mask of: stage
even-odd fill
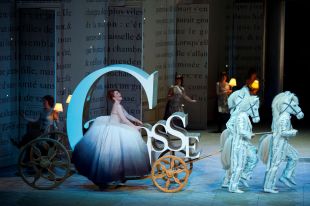
[[[229,193],[226,189],[221,188],[221,182],[224,175],[224,171],[221,166],[219,153],[209,158],[204,159],[194,163],[193,171],[189,178],[188,183],[181,192],[175,193],[164,193],[158,190],[153,184],[151,179],[135,180],[127,181],[125,186],[113,187],[101,191],[88,180],[85,177],[75,174],[67,179],[59,186],[52,190],[35,190],[24,183],[20,177],[15,175],[16,167],[4,168],[0,169],[0,187],[1,205],[42,205],[46,206],[51,205],[231,205],[310,205],[310,130],[305,130],[301,129],[297,136],[291,142],[299,152],[300,158],[296,171],[296,178],[297,186],[292,189],[288,188],[279,181],[275,184],[280,192],[277,194],[264,193],[262,189],[265,167],[260,161],[254,171],[253,179],[249,182],[250,188],[240,188],[246,192],[242,194]],[[204,155],[215,152],[219,149],[219,133],[213,133],[211,128],[210,130],[201,132],[202,136],[200,140],[199,147]],[[254,132],[259,132],[266,131],[266,128],[257,129],[254,125]],[[254,142],[256,146],[260,137],[255,137]],[[280,175],[284,166],[283,162],[278,176]]]

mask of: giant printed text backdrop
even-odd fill
[[[123,7],[109,7],[109,18],[108,39],[108,64],[129,64],[134,66],[141,67],[142,43],[142,9],[133,7],[129,8]],[[113,72],[108,75],[106,86],[109,89],[119,89],[123,97],[123,104],[125,108],[129,113],[137,118],[141,119],[141,85],[135,78],[128,74],[123,72]],[[111,109],[111,104],[109,104],[109,112]]]
[[[19,9],[19,20],[20,18],[19,27],[19,95],[20,99],[19,106],[20,112],[24,114],[28,118],[35,120],[39,118],[40,113],[43,108],[42,97],[46,95],[50,95],[54,96],[55,84],[54,80],[55,74],[54,66],[55,58],[55,20],[54,11],[50,10],[22,8],[24,9]],[[20,124],[20,137],[21,139],[26,132],[26,126],[27,122],[21,117]]]
[[[231,25],[227,31],[228,39],[228,45],[227,47],[229,51],[228,58],[230,63],[229,67],[233,69],[233,75],[238,78],[238,85],[241,86],[244,84],[244,78],[250,68],[255,68],[258,72],[262,71],[263,53],[263,42],[264,20],[264,7],[263,3],[257,2],[254,3],[252,2],[247,3],[239,2],[233,5],[232,11],[232,15],[228,15],[228,18],[231,23]]]
[[[10,1],[0,1],[0,167],[8,166],[17,161],[16,158],[18,154],[17,149],[13,147],[10,141],[10,138],[17,140],[18,138],[18,130],[19,126],[18,115],[18,71],[16,67],[15,44],[16,35],[15,34],[15,5]]]
[[[207,118],[207,89],[208,67],[208,53],[209,21],[209,4],[194,4],[192,5],[179,5],[177,9],[177,54],[176,69],[178,74],[183,74],[184,80],[184,85],[187,95],[199,101],[196,103],[191,103],[184,101],[185,109],[184,107],[185,112],[189,114],[189,127],[199,129],[206,128]]]

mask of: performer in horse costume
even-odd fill
[[[295,115],[298,119],[302,119],[304,115],[299,106],[298,98],[292,92],[287,91],[279,94],[273,99],[272,106],[272,111],[273,119],[271,128],[273,133],[272,135],[266,135],[262,137],[260,141],[258,153],[260,158],[267,166],[264,183],[264,191],[270,193],[278,193],[275,187],[276,177],[277,172],[282,161],[287,157],[287,164],[284,170],[282,175],[279,180],[289,187],[296,184],[294,178],[295,174],[295,170],[298,159],[298,154],[296,150],[288,142],[289,138],[296,136],[297,130],[292,128],[291,121],[291,115]]]
[[[242,193],[244,192],[238,188],[238,186],[241,176],[246,164],[247,152],[246,142],[250,140],[253,135],[252,130],[252,126],[250,121],[249,116],[251,117],[253,122],[259,122],[260,119],[258,111],[259,105],[259,101],[258,97],[254,96],[246,96],[238,105],[235,109],[231,114],[231,118],[227,123],[227,128],[229,136],[225,142],[222,153],[222,161],[224,169],[228,170],[226,174],[232,173],[229,182],[229,192]]]
[[[236,91],[229,96],[228,101],[228,105],[230,110],[231,116],[229,120],[226,125],[227,129],[223,131],[220,138],[221,142],[222,154],[221,159],[223,167],[226,171],[224,179],[222,185],[223,188],[228,188],[229,184],[229,180],[231,175],[230,166],[230,151],[232,138],[231,140],[230,132],[234,126],[233,123],[236,121],[234,120],[236,115],[232,115],[237,109],[244,98],[250,96],[249,90],[245,86],[241,89]],[[256,147],[249,140],[245,142],[246,148],[246,161],[244,169],[242,173],[240,181],[244,186],[248,187],[247,180],[251,179],[252,174],[254,169],[258,162],[257,151]],[[225,150],[224,148],[225,145]]]
[[[233,112],[236,111],[239,106],[239,105],[246,95],[243,91],[244,90],[238,90],[234,92],[228,97],[228,105],[230,112],[230,118],[226,124],[226,129],[221,133],[220,140],[220,146],[222,151],[221,156],[221,161],[223,168],[225,171],[225,176],[223,180],[222,187],[224,188],[228,188],[229,186],[229,181],[231,177],[230,162],[231,164],[231,151],[232,135],[229,135],[233,133],[235,118],[237,113]]]

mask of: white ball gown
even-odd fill
[[[78,172],[87,177],[97,185],[102,186],[113,181],[125,181],[126,177],[139,176],[143,176],[150,173],[150,165],[147,147],[138,130],[126,124],[122,123],[121,119],[117,113],[113,113],[109,116],[102,116],[97,118],[89,129],[75,147],[72,157],[72,160]]]

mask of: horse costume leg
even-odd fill
[[[287,149],[287,153],[286,155],[287,159],[287,163],[285,168],[281,177],[285,178],[291,183],[294,185],[296,185],[296,183],[294,179],[295,173],[295,169],[297,164],[298,158],[298,153],[296,149],[294,148],[289,144],[288,143]]]
[[[281,138],[280,139],[275,137],[274,137],[273,138],[270,150],[271,150],[270,153],[268,160],[267,169],[264,182],[264,190],[265,192],[274,193],[278,193],[278,191],[274,190],[276,181],[276,178],[277,172],[281,163],[283,160],[283,149],[285,148],[286,144],[285,140]]]
[[[231,176],[229,186],[229,192],[239,193],[243,193],[243,191],[238,188],[238,186],[241,176],[245,164],[246,158],[246,151],[244,147],[239,147],[238,149],[234,149],[234,151],[232,151],[232,155],[231,172],[232,173]]]
[[[242,178],[246,180],[250,180],[252,176],[253,171],[257,164],[258,163],[257,150],[255,146],[249,142],[247,142],[246,149],[247,153],[246,162],[244,170],[242,174]]]
[[[273,160],[270,165],[269,169],[267,169],[264,182],[264,190],[265,192],[274,193],[278,193],[278,191],[274,190],[276,179],[276,175],[281,162],[281,159],[277,158],[277,160]]]
[[[228,188],[229,187],[229,183],[231,176],[231,170],[229,169],[225,171],[225,175],[221,186],[223,188]]]
[[[291,123],[291,115],[295,115],[299,119],[303,118],[304,115],[301,109],[298,105],[298,98],[292,93],[288,91],[279,94],[275,96],[272,102],[272,113],[273,117],[272,126],[272,130],[275,135],[272,142],[272,153],[269,157],[270,166],[267,169],[265,180],[264,189],[267,192],[272,192],[275,184],[275,178],[276,172],[280,164],[286,156],[289,159],[285,168],[283,174],[279,180],[283,183],[289,187],[293,186],[290,184],[296,184],[293,178],[298,157],[297,151],[287,142],[289,138],[296,136],[297,130],[293,129]]]

